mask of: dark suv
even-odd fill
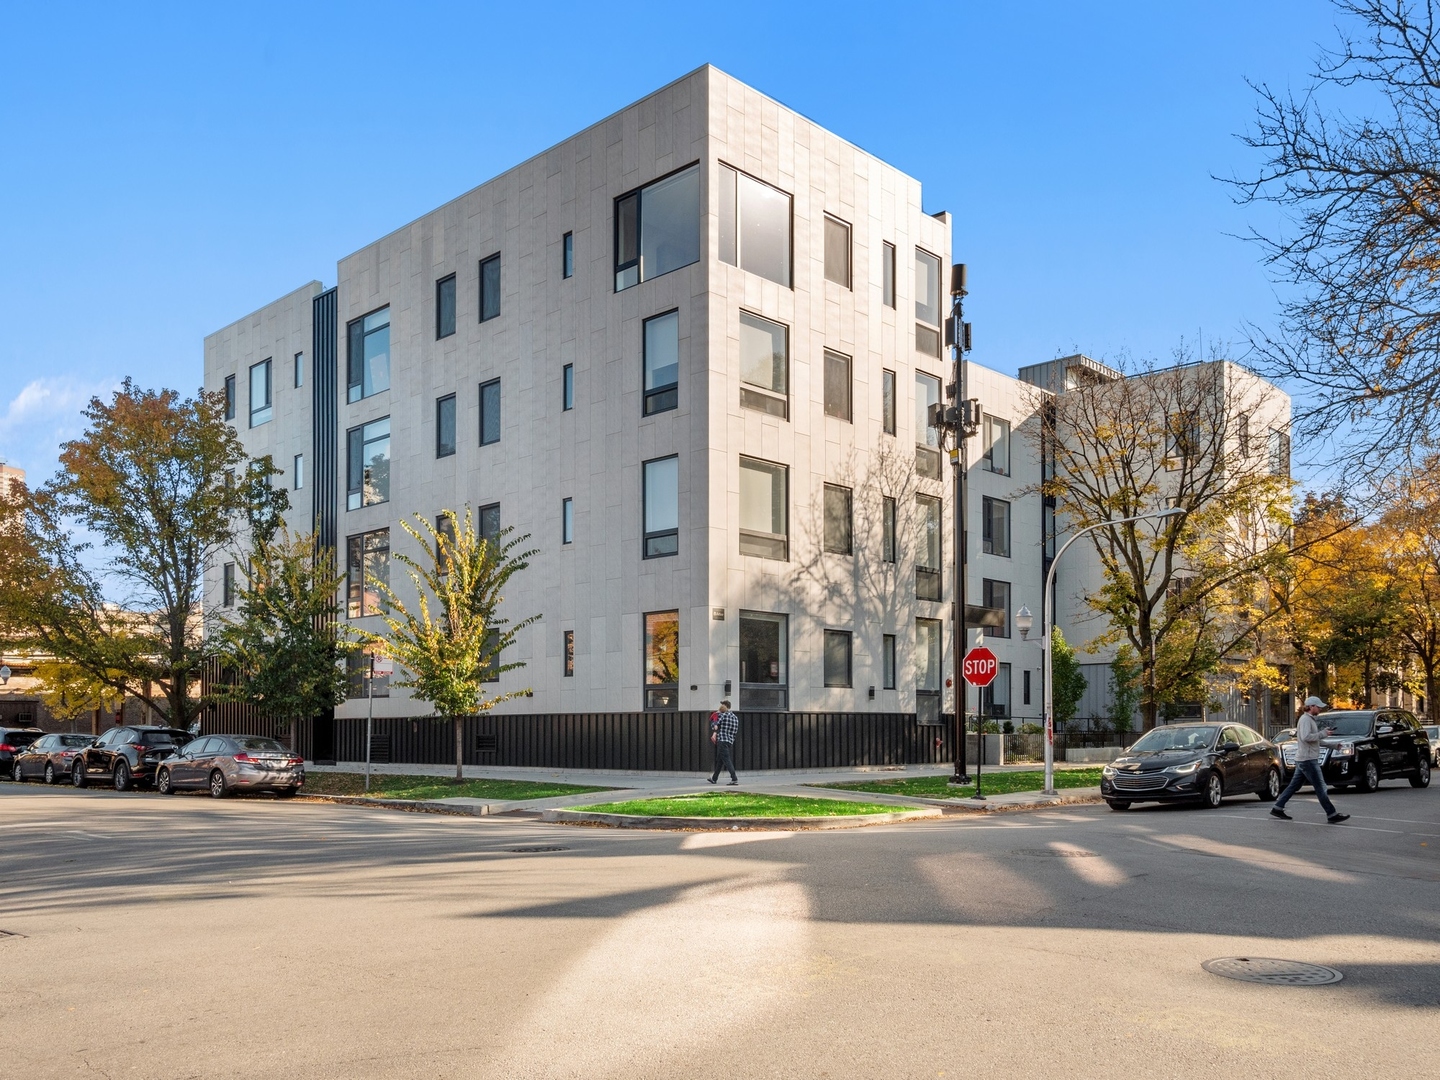
[[[109,781],[117,791],[125,791],[136,785],[153,782],[157,763],[175,754],[179,748],[191,739],[191,735],[184,730],[155,726],[123,726],[110,729],[100,736],[95,743],[75,755],[71,768],[71,780],[77,788],[86,787],[92,780]]]
[[[14,759],[16,752],[26,747],[43,736],[45,732],[38,728],[0,728],[0,777],[9,778],[13,775]]]
[[[1374,791],[1385,777],[1406,777],[1413,787],[1422,788],[1429,786],[1433,753],[1427,733],[1413,715],[1404,710],[1387,708],[1371,710],[1346,710],[1323,713],[1316,718],[1318,725],[1334,729],[1325,733],[1321,745],[1321,765],[1326,784],[1332,787],[1354,786],[1365,792]],[[1294,768],[1294,743],[1286,742],[1281,747],[1288,769]]]

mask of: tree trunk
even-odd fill
[[[1440,674],[1435,669],[1434,665],[1427,663],[1425,673],[1425,683],[1426,689],[1425,698],[1427,722],[1431,724],[1440,723],[1440,702],[1437,702],[1437,691],[1440,691]]]
[[[455,780],[459,784],[463,779],[463,718],[459,716],[452,716],[456,770]]]

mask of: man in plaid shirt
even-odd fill
[[[733,762],[733,746],[738,730],[739,722],[738,717],[731,709],[731,701],[722,699],[720,711],[711,715],[711,739],[715,746],[715,762],[714,771],[708,782],[715,785],[722,769],[728,770],[730,777],[729,786],[738,786],[738,779]]]

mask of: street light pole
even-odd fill
[[[965,354],[969,347],[969,327],[963,320],[963,298],[968,294],[966,264],[958,263],[951,266],[952,310],[948,336],[954,351],[954,377],[949,394],[952,404],[947,408],[936,406],[938,413],[932,420],[938,429],[953,433],[952,461],[954,482],[955,612],[953,642],[954,661],[953,670],[956,746],[951,785],[968,785],[970,781],[967,765],[966,738],[966,711],[968,704],[968,685],[963,677],[963,663],[968,644],[966,582],[968,548],[966,534],[966,473],[968,465],[967,440],[975,431],[968,415]]]

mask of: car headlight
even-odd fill
[[[1353,756],[1355,753],[1355,748],[1353,744],[1340,744],[1332,748],[1332,753],[1337,756]]]
[[[1118,771],[1113,764],[1106,764],[1102,769],[1102,775],[1108,778],[1113,777]]]
[[[1198,759],[1183,765],[1173,766],[1166,769],[1165,772],[1175,775],[1187,775],[1193,773],[1200,767],[1201,761]]]

